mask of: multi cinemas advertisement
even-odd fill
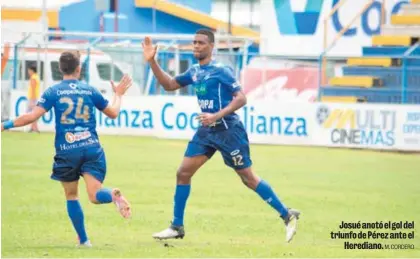
[[[317,126],[313,132],[319,137],[313,141],[317,144],[340,147],[346,147],[397,150],[420,150],[420,140],[418,142],[419,122],[417,117],[419,113],[414,111],[419,108],[415,106],[379,105],[375,105],[365,104],[361,105],[349,104],[318,104],[314,115]]]

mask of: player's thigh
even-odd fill
[[[65,196],[67,200],[74,200],[78,199],[78,181],[74,181],[70,182],[61,182],[64,189]]]
[[[63,182],[71,182],[78,181],[80,177],[80,167],[82,159],[82,155],[79,153],[59,153],[54,156],[54,159],[52,171],[51,178],[58,181]]]
[[[206,131],[200,128],[195,134],[192,139],[188,144],[187,148],[185,152],[184,157],[191,158],[201,156],[205,156],[209,159],[213,156],[216,151],[216,149],[211,143],[208,138],[208,135]],[[200,161],[203,159],[201,158],[197,159],[193,159],[193,161],[198,160],[196,161]],[[185,162],[188,163],[190,162]]]
[[[250,168],[252,164],[250,153],[250,149],[248,137],[246,131],[241,123],[231,127],[227,130],[221,133],[221,138],[219,139],[218,148],[222,155],[224,161],[226,165],[236,170]]]
[[[83,177],[85,182],[86,188],[87,194],[88,192],[89,200],[92,202],[97,203],[96,196],[97,191],[102,188],[102,182],[100,181],[92,175],[88,173],[84,172],[82,172]]]
[[[81,172],[84,176],[88,174],[98,181],[100,183],[102,183],[105,179],[107,167],[106,166],[106,158],[104,150],[100,147],[91,147],[84,150],[84,158],[85,158],[82,165],[81,166]]]
[[[198,156],[188,157],[184,157],[178,170],[178,174],[185,174],[192,175],[202,166],[210,159],[205,155],[196,155]]]

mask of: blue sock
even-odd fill
[[[78,200],[67,200],[67,208],[68,214],[79,237],[80,241],[80,243],[84,243],[88,240],[84,224],[84,218],[83,211],[80,204]]]
[[[174,199],[174,215],[173,219],[172,224],[176,226],[183,226],[184,222],[184,212],[187,200],[189,196],[191,188],[191,185],[177,185],[175,194]]]
[[[111,189],[103,188],[101,189],[99,189],[96,194],[96,200],[100,203],[111,203],[112,201],[112,194]]]
[[[262,199],[264,200],[272,207],[277,211],[278,211],[283,218],[288,215],[288,210],[281,202],[268,183],[263,180],[261,180],[255,190]]]

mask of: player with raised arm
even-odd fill
[[[199,105],[202,112],[198,117],[202,125],[198,129],[188,145],[182,162],[176,174],[177,183],[174,198],[174,206],[173,219],[170,227],[152,235],[157,239],[183,238],[185,234],[184,225],[184,211],[191,188],[191,178],[200,167],[213,156],[217,150],[221,152],[226,165],[234,169],[247,187],[255,191],[258,195],[278,212],[286,225],[286,241],[290,242],[295,234],[300,211],[287,208],[279,199],[268,183],[256,175],[251,168],[251,162],[248,137],[243,125],[235,111],[242,107],[246,104],[246,97],[239,84],[234,77],[231,68],[212,60],[212,53],[214,46],[214,34],[207,29],[197,30],[193,43],[194,56],[199,62],[185,72],[173,78],[163,71],[154,58],[158,47],[153,45],[150,37],[146,37],[143,43],[144,58],[149,62],[154,75],[166,91],[174,91],[188,85],[194,85]]]
[[[51,178],[62,183],[67,203],[67,211],[79,239],[79,246],[91,247],[85,228],[83,211],[78,199],[78,183],[81,175],[85,180],[89,200],[95,204],[114,203],[123,217],[127,218],[131,216],[131,208],[129,203],[122,195],[121,191],[117,188],[109,189],[102,186],[106,173],[106,162],[104,150],[101,146],[96,129],[95,108],[111,118],[115,118],[119,115],[122,97],[132,84],[131,78],[125,74],[117,86],[111,81],[114,94],[112,103],[105,99],[97,89],[78,80],[81,70],[79,52],[63,52],[59,59],[60,70],[63,74],[63,80],[59,83],[48,88],[43,94],[35,107],[28,113],[20,116],[14,120],[10,120],[2,123],[1,130],[25,126],[37,120],[52,108],[54,108],[55,120],[55,146],[56,152],[53,165]]]

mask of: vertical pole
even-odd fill
[[[44,35],[43,36],[44,43],[48,41],[48,37],[46,33],[48,30],[48,24],[47,7],[47,0],[43,0],[42,3],[42,23]]]
[[[323,51],[324,55],[321,55],[322,59],[322,63],[320,59],[320,71],[321,71],[320,75],[320,79],[321,81],[320,86],[326,84],[326,59],[325,55],[327,50],[328,44],[328,24],[327,20],[328,19],[324,20],[324,38]]]
[[[382,1],[381,16],[381,26],[380,31],[382,34],[383,26],[385,25],[386,17],[386,0],[384,0]]]
[[[317,101],[320,102],[321,102],[321,88],[323,84],[323,69],[324,57],[324,53],[322,53],[319,58],[318,63],[319,61],[319,79],[318,94]]]
[[[152,27],[153,33],[156,33],[156,4],[157,0],[155,0],[154,3],[152,13]]]
[[[86,76],[85,79],[87,84],[89,84],[90,78],[90,57],[91,51],[90,47],[88,47],[87,52],[87,56],[85,64],[85,72]]]
[[[267,73],[267,57],[265,54],[262,58],[263,63],[262,66],[262,78],[263,94],[263,98],[266,98],[266,89]]]
[[[116,34],[119,30],[119,18],[118,20],[119,12],[119,0],[113,0],[115,5],[114,20],[114,31]],[[118,41],[117,37],[116,39],[115,37],[115,41]]]
[[[254,7],[254,0],[251,0],[250,5],[250,22],[249,26],[251,29],[254,25],[253,17]]]
[[[99,28],[100,30],[98,31],[103,32],[104,32],[104,12],[102,12],[100,13],[99,24]]]
[[[180,52],[179,47],[181,47],[177,44],[174,45],[175,49],[174,58],[175,66],[175,73],[173,74],[178,75],[180,74]],[[180,95],[180,90],[179,88],[176,92],[176,95]]]
[[[407,99],[406,93],[408,77],[407,76],[407,57],[405,56],[403,56],[402,61],[402,92],[401,94],[402,98],[401,100],[404,105],[407,102],[406,97]]]
[[[230,36],[232,33],[232,20],[231,22],[232,16],[232,0],[228,0],[228,32]]]
[[[13,69],[13,89],[15,89],[17,88],[18,72],[18,45],[17,43],[14,47],[14,52]]]
[[[242,76],[243,74],[242,78],[239,72],[240,79],[241,77],[241,82],[240,82],[242,87],[244,87],[245,70],[248,64],[247,65],[249,53],[249,46],[253,43],[248,40],[246,40],[244,45],[244,49],[242,59],[242,67],[239,69],[243,71]],[[246,90],[245,88],[244,90]]]
[[[42,70],[46,73],[46,69],[48,56],[47,48],[48,44],[48,38],[49,36],[47,35],[48,29],[48,25],[47,6],[47,0],[43,0],[42,5],[42,12],[43,28],[44,36],[43,34],[44,46],[44,68],[38,67],[39,71],[40,74]],[[44,75],[43,86],[43,90],[47,89],[47,84],[46,75]]]

